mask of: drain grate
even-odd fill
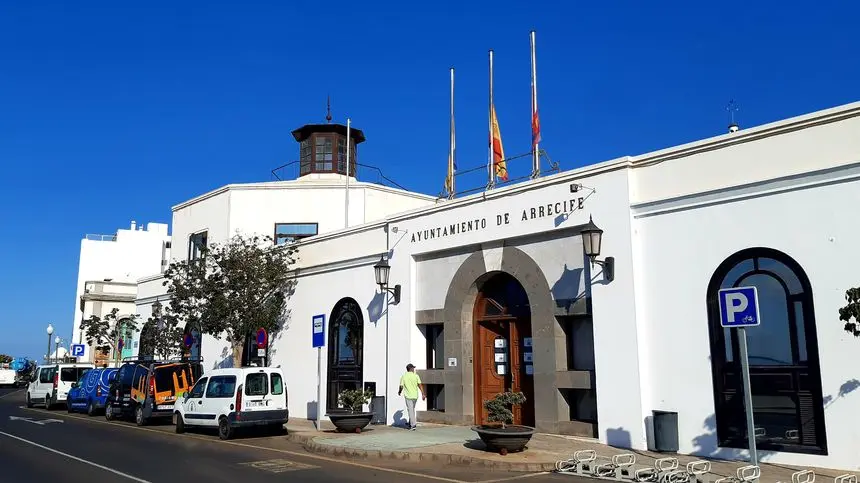
[[[278,473],[301,470],[314,469],[319,467],[315,466],[282,459],[274,459],[270,460],[245,463],[240,463],[241,466],[245,466],[273,473]]]

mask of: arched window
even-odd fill
[[[738,335],[736,330],[721,327],[717,293],[722,288],[756,286],[758,295],[761,325],[747,329],[748,350],[757,447],[764,450],[826,454],[826,441],[818,350],[812,292],[808,278],[798,263],[784,253],[769,248],[751,248],[732,255],[718,267],[709,284],[707,298],[718,443],[720,447],[748,448],[740,364]]]
[[[362,387],[363,379],[363,318],[361,309],[355,300],[346,297],[336,304],[330,319],[328,338],[328,378],[327,407],[329,411],[337,408],[337,398],[341,391],[348,389],[358,389]]]

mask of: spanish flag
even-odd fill
[[[508,173],[505,160],[502,142],[499,125],[494,105],[491,105],[490,112],[491,119],[490,120],[492,130],[490,137],[490,143],[493,154],[494,173],[497,178],[503,181],[508,181]]]

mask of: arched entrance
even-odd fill
[[[720,447],[747,448],[747,433],[743,402],[737,331],[721,327],[717,292],[722,288],[753,286],[757,288],[762,325],[747,329],[749,366],[758,449],[792,452],[827,454],[817,337],[811,285],[803,269],[794,259],[779,251],[766,248],[750,248],[732,255],[717,268],[710,282],[707,294],[717,432]]]
[[[474,337],[473,342],[474,358],[475,424],[484,424],[488,422],[483,402],[493,398],[498,393],[508,391],[525,393],[526,401],[522,406],[513,409],[514,424],[535,426],[534,382],[533,377],[531,312],[528,297],[522,285],[512,276],[503,272],[497,272],[489,277],[480,287],[474,308],[473,318]]]
[[[351,298],[343,298],[336,304],[330,318],[328,338],[328,366],[327,407],[329,411],[336,409],[338,396],[344,390],[362,388],[363,380],[363,318],[361,309],[355,300]]]

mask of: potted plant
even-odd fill
[[[370,423],[373,417],[373,413],[362,411],[363,407],[371,398],[375,393],[361,389],[354,389],[352,390],[344,390],[338,396],[338,406],[343,409],[330,412],[326,415],[334,425],[338,431],[360,433],[362,429]]]
[[[493,399],[484,402],[484,407],[488,413],[488,421],[499,424],[478,425],[472,427],[490,451],[496,451],[505,456],[509,452],[516,452],[524,450],[535,430],[532,426],[513,425],[513,415],[511,408],[522,404],[527,400],[522,392],[505,392],[497,394]]]

